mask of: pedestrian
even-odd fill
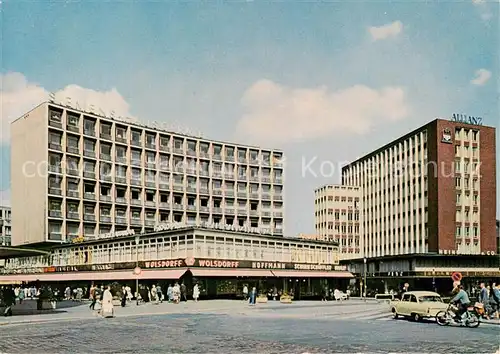
[[[172,284],[169,284],[169,285],[167,289],[167,298],[168,302],[172,302],[173,300],[173,288]]]
[[[90,297],[91,303],[88,309],[95,310],[95,306],[97,301],[98,296],[97,291],[97,289],[93,284],[90,289]]]
[[[126,306],[127,298],[127,291],[125,287],[123,285],[122,290],[121,303],[121,307],[125,307]]]
[[[178,283],[175,283],[174,287],[173,288],[173,301],[176,305],[177,304],[180,302],[181,292],[180,287]]]
[[[12,306],[15,305],[15,294],[14,289],[10,286],[9,286],[3,289],[3,301],[6,307],[4,311],[4,316],[12,316]]]
[[[153,300],[155,304],[158,304],[159,302],[157,290],[155,285],[153,285],[151,291],[151,296],[152,302]]]
[[[244,301],[248,301],[248,288],[246,284],[243,287],[243,293]]]
[[[181,301],[187,302],[187,288],[183,281],[180,287],[181,297]]]
[[[198,302],[198,300],[200,293],[198,284],[195,284],[195,285],[193,289],[193,298],[195,302]]]
[[[160,286],[160,285],[159,283],[156,287],[157,294],[159,302],[162,303],[163,301],[163,295],[162,290]]]
[[[19,297],[19,303],[22,304],[25,297],[25,294],[24,289],[21,288],[19,292],[18,299]]]
[[[250,305],[255,305],[256,303],[257,292],[256,287],[253,287],[251,292],[250,295]]]
[[[114,317],[113,297],[111,293],[111,289],[109,285],[105,291],[104,291],[103,295],[102,312],[102,316],[105,318]]]
[[[70,300],[71,298],[71,289],[68,285],[68,287],[66,287],[65,292],[65,300]]]
[[[483,282],[481,283],[480,284],[480,288],[479,299],[478,297],[479,302],[483,304],[485,312],[485,318],[488,319],[491,312],[491,309],[489,301],[489,294],[484,282]]]

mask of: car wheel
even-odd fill
[[[415,322],[419,322],[421,319],[420,315],[416,313],[415,312],[412,316],[412,317]]]
[[[396,309],[393,308],[392,311],[393,319],[398,319],[399,316],[397,312],[396,313]]]

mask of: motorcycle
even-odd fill
[[[443,311],[438,312],[435,317],[437,324],[441,326],[446,326],[452,324],[457,324],[471,328],[477,328],[480,324],[480,318],[484,313],[484,309],[483,304],[479,303],[475,303],[473,306],[469,306],[465,314],[460,321],[455,320],[457,308],[450,302],[447,309]]]

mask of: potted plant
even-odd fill
[[[268,299],[267,294],[263,294],[261,293],[257,296],[256,303],[267,303],[268,301]]]
[[[293,298],[285,292],[285,293],[282,294],[280,298],[280,302],[286,304],[291,304]]]
[[[37,310],[52,310],[56,309],[56,305],[57,301],[55,296],[50,287],[45,287],[45,286],[40,289],[40,293],[38,297],[37,304]]]

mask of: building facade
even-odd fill
[[[437,119],[422,127],[345,166],[342,171],[342,184],[360,187],[362,192],[363,236],[363,251],[365,257],[370,258],[410,254],[445,254],[492,255],[497,251],[495,223],[496,211],[496,183],[495,128]]]
[[[11,208],[7,206],[0,206],[0,245],[3,246],[10,246],[11,244]]]
[[[12,148],[11,152],[12,227],[14,245],[67,242],[77,238],[93,239],[99,235],[132,230],[136,233],[152,232],[156,224],[168,222],[182,222],[193,225],[208,222],[259,228],[266,234],[283,235],[283,152],[214,141],[169,132],[123,120],[100,116],[47,101],[11,124]]]
[[[341,259],[352,259],[362,257],[363,216],[361,202],[361,188],[356,186],[330,185],[326,185],[315,190],[315,224],[316,232],[320,239],[327,241],[336,241],[339,245],[339,252]]]
[[[297,295],[305,297],[321,296],[326,284],[346,288],[353,275],[346,271],[347,267],[339,264],[338,248],[337,244],[315,241],[305,241],[300,239],[187,226],[181,228],[111,239],[103,239],[73,244],[52,246],[48,255],[12,258],[6,260],[5,267],[0,270],[0,282],[33,282],[66,284],[78,282],[88,284],[92,281],[106,283],[117,281],[124,283],[140,280],[144,284],[181,280],[190,285],[196,280],[208,296],[240,294],[244,284],[253,284],[264,293],[269,289],[275,287],[283,292],[293,292]]]

